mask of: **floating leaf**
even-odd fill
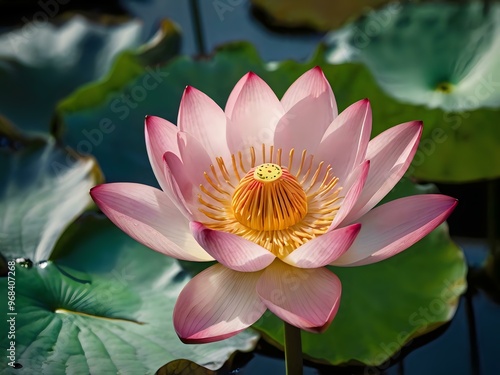
[[[16,129],[4,122],[0,122],[0,138],[5,146],[0,151],[0,221],[2,229],[0,233],[0,252],[8,259],[23,257],[35,262],[43,261],[48,259],[58,238],[70,223],[92,202],[89,195],[89,189],[100,181],[101,174],[93,158],[77,156],[74,152],[58,147],[52,137],[46,140],[23,138]]]
[[[146,46],[140,46],[145,42],[143,34],[143,24],[137,21],[114,20],[111,24],[96,23],[80,16],[75,16],[59,25],[50,22],[40,23],[27,23],[23,27],[0,35],[0,85],[4,88],[0,93],[0,112],[25,130],[45,133],[49,131],[51,119],[57,102],[83,84],[99,79],[107,73],[116,56],[124,50],[135,49],[128,54],[135,57],[134,63],[141,67],[140,58],[158,58],[157,54],[151,52],[151,48],[165,51],[165,40],[178,40],[178,34],[173,25],[166,34],[164,26],[157,37]],[[165,61],[170,55],[166,54],[160,61]]]
[[[331,326],[323,334],[302,333],[304,355],[315,361],[330,364],[364,364],[376,367],[389,359],[414,338],[430,331],[450,320],[455,313],[460,295],[466,288],[466,264],[462,252],[449,238],[447,228],[444,224],[406,251],[390,259],[371,265],[350,268],[328,267],[340,278],[343,287],[340,308]],[[254,325],[272,343],[279,347],[283,347],[283,323],[273,315],[268,314]],[[416,187],[403,179],[388,197],[388,201],[397,197],[424,193],[424,189]],[[426,189],[433,189],[431,184]]]
[[[189,279],[175,260],[146,248],[127,236],[106,219],[88,215],[71,226],[58,243],[55,253],[55,259],[30,268],[15,267],[16,286],[15,313],[16,329],[16,362],[21,364],[27,374],[105,374],[110,373],[133,374],[152,374],[167,362],[180,358],[188,359],[210,368],[219,368],[235,350],[252,350],[258,336],[253,332],[247,331],[223,342],[200,345],[185,345],[178,338],[172,325],[172,311],[179,292]],[[7,327],[4,323],[0,342],[1,348],[8,348]],[[7,277],[0,280],[2,294],[7,295]],[[8,311],[8,303],[3,303],[0,310],[5,318]],[[6,356],[2,355],[1,363],[5,369]]]
[[[61,111],[71,111],[74,105],[80,109],[97,105],[106,99],[105,94],[110,91],[120,90],[132,80],[143,73],[145,67],[154,66],[162,62],[168,61],[172,57],[176,55],[180,47],[180,31],[174,23],[170,21],[164,20],[160,22],[160,28],[156,35],[147,43],[141,46],[135,51],[126,51],[117,56],[116,60],[108,74],[100,80],[88,84],[78,89],[66,100],[62,100],[58,105]]]
[[[208,369],[198,365],[191,361],[181,359],[170,362],[159,369],[154,375],[216,375],[216,372],[212,371]]]
[[[500,3],[491,4],[491,8],[487,12],[479,1],[465,5],[461,4],[440,3],[393,5],[374,12],[336,32],[332,32],[328,39],[331,47],[326,56],[336,62],[362,61],[368,67],[385,92],[401,101],[431,108],[439,108],[449,112],[471,111],[480,108],[500,108],[500,53],[495,46],[500,45]]]
[[[274,26],[291,28],[298,27],[305,27],[325,31],[337,28],[349,20],[357,17],[372,8],[376,8],[391,1],[389,0],[381,0],[369,1],[365,0],[351,1],[330,0],[332,1],[314,0],[307,1],[295,0],[275,0],[271,1],[261,0],[252,0],[253,5],[266,15],[266,17]]]

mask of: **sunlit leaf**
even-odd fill
[[[73,152],[57,146],[52,138],[46,140],[23,138],[18,131],[6,122],[0,122],[0,138],[3,146],[0,150],[0,252],[8,259],[23,257],[35,262],[43,261],[48,259],[58,238],[67,226],[92,202],[88,193],[90,188],[100,181],[101,173],[92,157],[79,157]]]
[[[331,33],[329,39],[331,47],[327,54],[329,58],[337,62],[360,61],[367,65],[377,81],[388,94],[402,101],[431,108],[440,108],[450,112],[471,111],[481,108],[500,108],[500,54],[495,46],[500,45],[500,4],[494,3],[488,11],[479,1],[466,5],[460,4],[440,3],[393,5],[377,11],[339,31]]]
[[[67,20],[63,18],[50,22],[26,23],[20,28],[0,34],[0,98],[0,113],[12,120],[22,129],[39,133],[48,133],[55,108],[58,101],[82,85],[100,78],[107,74],[116,56],[123,51],[131,49],[129,60],[133,60],[137,66],[142,66],[140,58],[155,59],[159,57],[156,53],[145,53],[147,49],[156,49],[167,53],[158,61],[166,61],[169,56],[164,40],[178,40],[178,33],[172,25],[165,34],[165,26],[160,30],[156,39],[151,40],[149,45],[143,45],[147,41],[143,34],[143,24],[138,21],[126,21],[118,19],[103,18],[102,22],[91,21],[81,16],[75,16]],[[127,78],[134,74],[130,71]]]

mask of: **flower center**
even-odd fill
[[[229,164],[221,158],[216,158],[216,165],[210,165],[204,175],[206,183],[201,185],[198,197],[199,205],[198,209],[202,216],[198,219],[208,228],[235,234],[260,245],[279,257],[285,257],[303,244],[327,232],[340,206],[341,199],[339,195],[341,188],[337,187],[338,179],[332,173],[332,167],[322,161],[316,162],[313,155],[304,150],[297,155],[293,148],[286,159],[282,160],[282,149],[262,145],[262,152],[260,157],[251,146],[247,155],[240,152],[232,155]]]
[[[296,224],[307,215],[307,196],[295,177],[287,169],[272,163],[265,163],[251,169],[240,182],[233,193],[231,205],[236,220],[251,229],[264,231],[279,230],[284,230]]]

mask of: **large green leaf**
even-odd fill
[[[52,374],[106,374],[110,373],[131,374],[152,374],[167,362],[180,358],[188,359],[210,368],[219,368],[235,350],[251,350],[256,342],[256,334],[249,331],[222,342],[202,345],[185,345],[177,338],[172,323],[172,310],[178,294],[189,278],[182,270],[176,261],[146,248],[127,236],[106,219],[88,215],[72,225],[58,243],[53,260],[31,268],[16,267],[15,274],[16,350],[15,361],[23,366],[23,370],[6,370],[1,373]],[[7,326],[3,323],[0,344],[2,348],[8,348]],[[8,279],[1,278],[1,294],[7,295]],[[7,317],[7,303],[3,303],[0,309],[2,316]],[[2,355],[0,362],[5,370],[6,356]]]
[[[142,58],[147,58],[149,62],[164,61],[171,56],[172,44],[177,44],[179,34],[173,26],[167,28],[163,26],[156,37],[145,45],[143,26],[142,22],[106,18],[99,22],[91,21],[79,15],[68,19],[63,18],[50,22],[27,23],[22,27],[0,35],[0,86],[4,89],[0,90],[0,113],[8,117],[24,130],[46,133],[50,130],[50,124],[57,102],[83,84],[93,81],[102,77],[108,72],[116,56],[124,50],[134,50],[128,53],[128,62],[132,60],[136,66],[141,66]],[[159,56],[151,51],[156,49],[165,53],[158,61]],[[133,70],[129,70],[128,77],[133,76]]]
[[[9,123],[0,121],[0,138],[5,147],[0,149],[0,221],[1,225],[0,242],[0,252],[8,259],[24,257],[36,262],[48,259],[58,238],[68,225],[92,202],[88,193],[90,188],[98,183],[101,177],[100,171],[93,158],[77,156],[74,152],[58,147],[52,137],[45,140],[24,138]]]
[[[409,249],[394,257],[376,264],[351,268],[329,267],[333,272],[338,275],[342,283],[342,297],[339,311],[331,326],[322,334],[302,333],[303,351],[306,356],[315,361],[332,364],[353,364],[360,363],[372,366],[380,365],[395,354],[414,338],[432,330],[451,319],[457,307],[459,297],[466,287],[466,264],[462,252],[449,238],[447,226],[444,224]],[[272,343],[279,347],[283,345],[283,323],[273,315],[268,314],[254,325]],[[420,194],[433,189],[432,184],[425,188],[415,186],[407,180],[402,180],[388,196],[387,200],[409,195]]]
[[[469,111],[484,107],[493,108],[500,108],[500,53],[496,47],[500,44],[500,4],[494,2],[487,11],[481,2],[473,2],[466,5],[437,2],[423,4],[393,5],[374,12],[336,32],[332,32],[327,39],[332,46],[327,53],[328,59],[337,62],[360,61],[367,65],[382,88],[390,95],[404,102],[451,111]]]
[[[175,123],[180,99],[185,86],[189,84],[205,92],[223,107],[232,87],[242,75],[251,70],[262,76],[280,96],[288,87],[301,73],[315,65],[322,67],[334,90],[340,109],[344,108],[356,101],[368,97],[372,103],[374,122],[373,136],[396,124],[413,120],[423,120],[425,125],[423,137],[410,171],[418,177],[430,180],[458,182],[500,176],[500,163],[487,162],[493,160],[500,160],[500,129],[494,120],[498,117],[499,111],[483,109],[471,112],[451,113],[436,109],[402,103],[386,94],[375,81],[368,69],[360,64],[331,65],[324,62],[321,48],[317,56],[307,63],[288,61],[277,63],[264,63],[251,45],[243,43],[225,45],[209,60],[196,60],[186,57],[181,57],[164,66],[144,71],[138,79],[130,81],[125,88],[114,90],[104,85],[94,87],[100,97],[109,99],[90,105],[88,99],[71,96],[66,101],[72,106],[60,107],[59,115],[64,124],[64,140],[78,150],[91,153],[97,157],[109,181],[133,180],[150,184],[155,183],[145,151],[143,129],[143,119],[146,114],[164,117]],[[127,70],[127,64],[115,67],[117,72]],[[146,85],[158,83],[148,91]]]

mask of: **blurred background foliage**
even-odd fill
[[[143,116],[158,115],[175,123],[183,87],[190,84],[210,95],[222,108],[235,82],[249,70],[258,73],[280,96],[301,73],[319,64],[333,87],[340,110],[365,96],[372,101],[375,135],[403,121],[424,120],[424,134],[412,167],[386,199],[439,191],[457,197],[461,202],[447,224],[441,226],[409,250],[388,261],[355,269],[335,269],[345,288],[339,315],[324,335],[303,334],[306,374],[500,374],[497,350],[500,340],[500,257],[497,243],[500,184],[500,6],[494,1],[406,1],[162,0],[111,0],[106,2],[71,0],[0,0],[0,263],[2,275],[7,275],[7,261],[16,262],[17,369],[8,368],[6,357],[0,358],[0,373],[104,373],[214,374],[282,371],[282,326],[269,312],[252,329],[232,339],[209,345],[186,346],[177,339],[171,324],[171,313],[178,291],[201,266],[174,261],[148,249],[124,235],[97,211],[88,194],[89,187],[102,182],[131,181],[156,185],[144,148]],[[5,321],[0,336],[1,349],[9,347]],[[1,277],[1,293],[7,294],[7,277]],[[6,317],[8,305],[3,304],[0,310]]]

